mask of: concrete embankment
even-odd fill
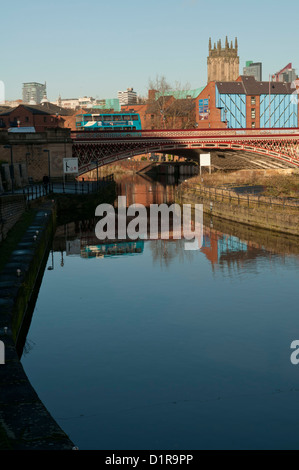
[[[19,219],[24,212],[26,208],[26,201],[24,195],[11,195],[7,196],[1,196],[0,201],[0,243],[5,239],[9,231],[15,224]]]
[[[280,199],[242,194],[237,194],[233,192],[215,188],[207,188],[200,185],[191,185],[186,183],[179,186],[176,192],[177,201],[181,203],[186,203],[203,204],[203,208],[204,212],[221,218],[244,224],[277,232],[299,235],[299,206],[293,202],[288,200],[281,201]]]
[[[48,202],[40,206],[36,213],[34,221],[28,228],[19,244],[13,252],[9,261],[0,275],[0,340],[4,343],[5,351],[5,364],[0,364],[0,449],[36,449],[71,450],[74,445],[48,412],[30,383],[20,362],[16,347],[22,326],[26,318],[26,311],[38,278],[42,274],[49,250],[49,243],[52,239],[55,222],[55,209],[52,203]]]

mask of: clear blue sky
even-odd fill
[[[7,99],[21,98],[22,83],[28,81],[47,82],[48,99],[55,100],[61,94],[62,98],[89,96],[104,98],[117,97],[117,91],[132,87],[141,95],[146,95],[149,79],[163,74],[171,84],[179,82],[183,85],[189,82],[191,89],[206,85],[207,71],[208,40],[210,36],[213,43],[228,36],[229,41],[238,38],[241,74],[246,60],[261,61],[263,65],[263,79],[267,80],[270,74],[279,70],[289,62],[299,71],[298,30],[299,0],[290,0],[284,3],[276,0],[254,0],[244,2],[239,0],[88,0],[53,0],[49,3],[42,0],[2,0],[0,14],[1,28],[0,79],[5,82]]]

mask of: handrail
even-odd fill
[[[252,204],[265,205],[269,207],[274,207],[294,209],[299,209],[299,201],[292,201],[288,198],[280,198],[269,196],[262,196],[258,195],[256,196],[248,193],[242,194],[238,194],[234,191],[229,190],[212,186],[207,187],[199,185],[195,183],[182,183],[178,191],[181,192],[182,188],[186,188],[191,187],[194,191],[202,193],[207,196],[211,199],[220,199],[224,200],[225,198],[231,201],[238,201],[238,204],[246,202],[248,205]]]
[[[114,180],[114,175],[110,174],[102,178],[97,181],[77,181],[67,182],[63,181],[55,182],[51,182],[47,185],[43,184],[35,184],[29,185],[24,188],[22,192],[28,202],[51,194],[71,194],[75,195],[96,193],[100,189],[104,187],[109,183]]]

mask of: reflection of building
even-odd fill
[[[144,240],[138,240],[138,241],[128,242],[119,242],[109,243],[94,245],[90,245],[82,246],[81,251],[81,257],[86,258],[100,257],[99,258],[110,256],[140,254],[144,251]]]
[[[148,181],[140,175],[134,175],[133,180],[131,176],[122,176],[120,183],[118,183],[119,188],[118,193],[126,196],[127,200],[127,206],[134,204],[141,204],[148,208],[152,204],[172,203],[174,199],[174,195],[175,187],[170,185],[165,187],[161,183],[153,181]]]
[[[255,260],[260,256],[264,256],[266,252],[260,244],[244,241],[236,236],[228,235],[210,227],[204,226],[204,233],[201,251],[211,263],[214,268],[217,265],[221,267],[225,266],[229,267],[235,263],[242,265],[245,262],[251,262]]]

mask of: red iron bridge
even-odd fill
[[[221,163],[228,161],[228,165],[222,165],[223,168],[233,168],[236,161],[243,162],[243,167],[268,168],[290,168],[299,167],[299,128],[267,129],[242,129],[168,130],[153,130],[109,132],[98,131],[78,131],[72,132],[73,146],[73,157],[77,157],[79,161],[79,175],[98,167],[143,154],[159,152],[157,153],[171,154],[198,161],[200,153],[211,153],[212,159],[212,165],[221,167]]]

